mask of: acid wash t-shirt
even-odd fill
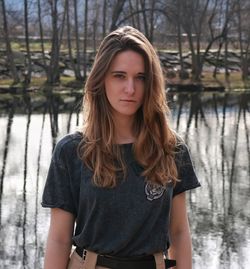
[[[168,231],[171,202],[173,197],[187,190],[200,186],[194,171],[188,150],[185,144],[179,145],[177,149],[176,160],[180,181],[174,187],[170,185],[166,188],[159,186],[155,186],[145,181],[145,178],[141,176],[142,168],[136,161],[133,154],[133,144],[124,144],[120,145],[122,151],[127,165],[127,177],[123,180],[119,180],[117,186],[113,188],[96,187],[91,181],[92,173],[77,156],[77,147],[82,138],[81,133],[75,133],[66,136],[59,141],[54,150],[42,199],[42,206],[52,208],[60,208],[74,214],[76,218],[76,226],[72,240],[76,246],[102,254],[113,255],[122,257],[149,254],[167,250],[169,246],[169,236]]]

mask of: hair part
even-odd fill
[[[83,106],[84,119],[83,138],[79,145],[78,152],[80,157],[89,169],[93,170],[93,181],[97,186],[108,187],[112,187],[116,186],[117,180],[117,172],[122,171],[125,178],[126,174],[126,166],[122,157],[121,147],[115,143],[115,127],[110,105],[106,96],[104,83],[105,77],[115,56],[119,53],[124,51],[131,50],[136,52],[143,56],[145,67],[145,89],[144,100],[142,105],[137,112],[134,124],[134,132],[136,139],[133,145],[134,154],[137,161],[144,169],[142,174],[146,179],[159,184],[165,185],[170,182],[176,183],[177,177],[177,169],[175,164],[174,155],[176,144],[176,135],[170,128],[167,119],[169,112],[165,95],[165,81],[159,59],[153,47],[144,35],[136,29],[129,26],[125,26],[117,29],[106,36],[100,45],[91,71],[86,82],[84,91]]]

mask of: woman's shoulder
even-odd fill
[[[176,139],[175,154],[175,158],[177,162],[183,160],[181,161],[185,161],[185,159],[190,157],[190,153],[189,148],[185,141],[184,140],[180,135],[176,135]]]
[[[71,146],[73,144],[79,144],[82,139],[83,138],[82,133],[77,131],[78,132],[70,133],[65,135],[61,138],[58,141],[56,145],[58,148],[58,146],[63,147]]]
[[[56,145],[53,152],[53,158],[55,161],[59,161],[63,156],[68,156],[68,157],[76,154],[77,152],[77,148],[79,144],[83,137],[81,132],[75,132],[73,133],[67,134],[60,138],[56,144]]]
[[[177,153],[179,152],[180,154],[183,150],[187,149],[187,146],[183,138],[178,134],[176,134],[176,144],[175,149]]]

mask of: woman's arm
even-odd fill
[[[74,215],[68,212],[58,208],[52,208],[51,211],[51,218],[49,231],[46,248],[44,265],[44,269],[66,269],[68,263],[72,245],[72,237],[74,226],[75,219]]]
[[[170,219],[170,241],[171,243],[169,251],[169,255],[171,259],[176,259],[177,264],[176,269],[192,269],[192,250],[190,233],[186,207],[186,201],[185,192],[177,195],[173,198],[172,207]]]

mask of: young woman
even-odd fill
[[[185,198],[185,191],[199,186],[187,148],[170,127],[167,117],[168,108],[166,104],[164,78],[158,57],[153,47],[141,32],[131,27],[127,26],[118,29],[108,35],[100,45],[94,64],[85,86],[83,105],[84,126],[81,131],[64,137],[58,142],[54,151],[43,195],[42,206],[51,208],[51,220],[45,256],[45,269],[89,269],[100,268],[123,269],[158,269],[169,268],[177,263],[175,268],[188,269],[192,268],[191,243]],[[72,252],[72,243],[76,248]]]

